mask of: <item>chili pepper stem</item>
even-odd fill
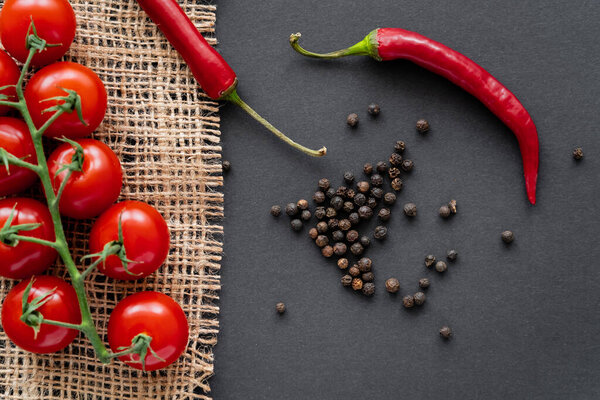
[[[300,54],[308,57],[326,59],[333,59],[347,56],[362,55],[370,56],[378,60],[380,60],[376,50],[376,41],[373,40],[374,31],[367,35],[364,39],[348,48],[326,53],[317,53],[311,52],[301,47],[298,43],[302,33],[297,33],[290,35],[289,41],[292,48]]]
[[[326,155],[327,151],[326,147],[322,147],[321,149],[317,150],[310,149],[292,140],[276,128],[269,122],[261,116],[240,98],[236,90],[233,90],[221,98],[237,105],[250,115],[254,119],[259,122],[280,139],[291,146],[303,152],[304,153],[314,157],[320,157]]]

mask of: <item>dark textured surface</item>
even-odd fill
[[[326,145],[331,152],[325,159],[312,159],[286,147],[234,106],[222,108],[224,157],[232,162],[232,170],[225,178],[225,257],[222,270],[221,323],[213,383],[215,399],[356,399],[373,398],[456,399],[600,399],[599,335],[600,277],[600,218],[598,214],[600,151],[600,68],[600,3],[577,1],[371,1],[217,1],[219,48],[240,76],[240,95],[279,128],[308,146]],[[387,242],[374,245],[369,254],[373,258],[377,292],[371,300],[354,294],[339,283],[341,274],[333,262],[326,262],[304,232],[291,232],[287,215],[276,219],[269,214],[270,206],[312,196],[319,178],[326,175],[341,185],[343,172],[349,168],[359,177],[362,164],[387,158],[396,139],[405,139],[415,165],[390,219]],[[519,97],[537,124],[541,141],[541,164],[537,207],[526,202],[518,144],[508,129],[476,100],[448,82],[406,62],[379,63],[363,57],[326,62],[303,58],[290,50],[287,39],[291,32],[301,31],[305,47],[321,52],[351,45],[377,26],[396,26],[420,32],[459,50],[484,66]],[[443,277],[423,267],[423,257],[430,252],[442,257],[452,247],[460,254]],[[419,277],[432,280],[425,306],[409,311],[401,308],[402,295],[417,291]],[[451,198],[457,198],[460,214],[445,222],[436,215],[440,205]],[[397,297],[386,294],[383,282],[392,275],[400,279],[401,289]],[[410,200],[419,206],[419,215],[411,221],[402,215],[401,206]],[[417,135],[413,124],[424,116],[433,126],[428,136]],[[349,112],[357,112],[362,120],[355,131],[344,124]],[[451,326],[455,337],[446,343],[437,333],[444,323]],[[381,105],[381,116],[372,120],[365,110],[373,100]],[[516,239],[509,248],[501,242],[500,232],[513,229]],[[570,155],[574,146],[583,146],[585,159],[577,164]],[[286,315],[276,315],[275,303],[286,302]]]

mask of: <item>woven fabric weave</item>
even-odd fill
[[[106,328],[111,311],[120,299],[138,291],[155,290],[170,295],[184,308],[190,327],[190,339],[188,349],[179,360],[163,371],[144,373],[133,369],[118,361],[106,366],[98,362],[87,339],[82,334],[67,349],[52,355],[34,355],[18,349],[0,331],[0,399],[208,399],[210,390],[207,380],[213,373],[213,348],[218,330],[218,293],[220,282],[219,272],[222,249],[222,225],[223,207],[218,105],[203,94],[182,59],[141,9],[135,0],[72,0],[77,19],[77,37],[65,59],[81,63],[95,71],[106,85],[109,101],[106,117],[94,137],[107,143],[120,158],[124,171],[124,185],[121,198],[144,201],[156,207],[168,223],[171,234],[171,250],[165,265],[152,275],[142,280],[133,282],[114,281],[95,271],[88,279],[86,286],[96,326],[106,343]],[[180,0],[180,4],[200,31],[214,44],[215,7],[191,0]],[[87,238],[93,221],[63,220],[76,262],[87,253]],[[0,299],[4,298],[15,282],[0,278]],[[47,273],[67,278],[66,270],[60,263]]]

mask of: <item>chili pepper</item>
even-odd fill
[[[488,72],[466,56],[442,44],[417,33],[398,28],[380,28],[372,31],[360,42],[346,49],[323,54],[319,54],[307,51],[298,45],[300,34],[290,35],[290,43],[294,50],[305,56],[330,59],[353,55],[367,55],[379,61],[399,59],[407,59],[428,70],[444,77],[476,97],[480,101],[505,124],[512,130],[518,140],[522,156],[526,189],[529,201],[535,205],[536,184],[539,160],[539,146],[537,130],[528,112],[514,95]]]
[[[236,74],[219,53],[212,47],[207,42],[175,0],[137,0],[140,5],[159,28],[173,46],[182,56],[199,84],[208,96],[215,100],[227,100],[239,106],[256,120],[262,124],[280,139],[295,148],[311,156],[323,156],[327,153],[325,146],[318,150],[312,150],[293,141],[258,114],[240,98],[236,90],[238,82]]]

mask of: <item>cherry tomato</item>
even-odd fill
[[[90,135],[101,123],[106,111],[107,103],[107,94],[101,79],[90,69],[74,62],[60,62],[48,66],[35,73],[27,85],[25,92],[25,99],[35,125],[39,128],[52,116],[53,112],[42,112],[46,109],[58,104],[58,100],[43,101],[56,96],[64,97],[69,94],[62,89],[75,90],[81,99],[81,106],[83,119],[87,125],[81,122],[75,110],[70,113],[64,113],[45,132],[45,136],[56,137],[80,138]],[[61,99],[60,104],[65,102]]]
[[[135,201],[124,201],[114,205],[102,214],[93,225],[89,240],[90,253],[96,253],[101,252],[106,244],[119,239],[118,231],[119,219],[121,220],[123,235],[123,242],[126,252],[126,258],[133,261],[128,263],[127,270],[133,274],[128,274],[117,255],[112,255],[107,258],[105,263],[100,263],[98,267],[101,272],[114,279],[129,280],[139,279],[152,273],[160,267],[168,255],[170,239],[168,228],[166,222],[156,210],[146,203]]]
[[[19,68],[11,57],[3,51],[0,51],[0,87],[8,85],[15,85],[18,81],[20,74]],[[9,97],[4,100],[12,101],[16,101],[16,90],[14,87],[2,90],[0,93]],[[11,108],[7,106],[0,106],[0,115],[4,115],[8,113]]]
[[[16,248],[0,242],[0,276],[15,279],[24,279],[36,274],[41,273],[54,263],[57,253],[53,248],[20,240]],[[45,205],[35,200],[27,198],[7,198],[0,201],[0,227],[4,226],[10,215],[15,204],[14,217],[10,226],[33,223],[40,223],[41,227],[30,231],[20,231],[18,235],[33,237],[50,241],[55,241],[55,235],[51,216]]]
[[[32,328],[20,320],[22,313],[22,299],[24,292],[30,281],[24,280],[11,289],[3,303],[1,314],[2,327],[11,341],[24,350],[35,353],[51,353],[59,351],[69,345],[78,335],[79,331],[54,325],[42,324],[36,338]],[[56,288],[47,302],[38,309],[44,318],[74,324],[81,324],[81,316],[76,293],[73,287],[60,278],[42,275],[36,277],[28,297],[28,301],[32,301],[35,297],[41,296]]]
[[[177,360],[186,348],[188,343],[189,327],[184,313],[180,306],[170,297],[158,292],[146,291],[131,295],[119,302],[111,314],[108,325],[108,341],[113,352],[121,351],[123,347],[131,346],[132,339],[137,335],[142,333],[151,337],[150,347],[162,360],[156,358],[149,349],[145,358],[145,370],[150,371],[164,368]],[[120,356],[120,360],[137,369],[142,369],[139,354]]]
[[[25,47],[27,34],[31,21],[33,19],[38,36],[43,39],[49,44],[62,44],[56,47],[48,47],[40,53],[36,53],[32,60],[32,65],[37,66],[47,65],[61,58],[69,48],[75,36],[76,22],[75,15],[71,6],[67,0],[6,0],[0,14],[0,39],[5,49],[15,58],[23,64],[26,60],[30,51]]]
[[[95,217],[104,211],[118,199],[122,184],[122,171],[120,163],[116,155],[105,143],[92,139],[82,139],[77,142],[82,146],[84,157],[82,172],[74,171],[64,189],[59,206],[61,214],[74,218],[83,219]],[[48,157],[48,166],[54,189],[56,194],[68,171],[64,170],[57,175],[57,171],[63,166],[71,163],[75,150],[69,143],[63,143]]]
[[[15,156],[33,164],[37,164],[37,160],[36,153],[32,139],[26,124],[22,121],[18,119],[9,117],[0,117],[0,148],[4,148],[7,152]],[[37,175],[32,171],[28,169],[11,165],[8,174],[4,165],[0,165],[0,196],[4,196],[18,193],[30,187],[37,180]]]

